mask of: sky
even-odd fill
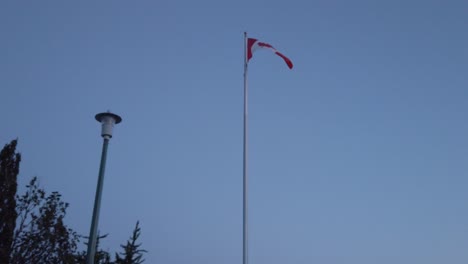
[[[468,37],[468,3],[464,1],[343,1],[274,1],[164,0],[114,1],[19,1],[0,1],[0,145],[18,137],[22,159],[19,183],[22,187],[35,175],[48,192],[59,191],[70,205],[65,222],[81,234],[88,236],[102,146],[99,123],[94,120],[95,114],[109,110],[122,116],[123,121],[115,127],[109,148],[99,226],[100,232],[110,234],[102,243],[104,248],[114,252],[129,238],[136,222],[140,220],[142,248],[148,250],[145,263],[178,264],[236,264],[242,262],[242,173],[243,33],[273,45],[293,61],[295,67],[290,71],[281,59],[270,52],[257,51],[249,64],[249,180],[249,259],[251,264],[317,263],[326,264],[410,264],[467,263],[468,259]]]

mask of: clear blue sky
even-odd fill
[[[243,32],[273,45],[293,60],[296,68],[289,70],[281,59],[268,52],[257,52],[249,66],[250,106],[250,263],[391,264],[460,264],[468,262],[468,6],[466,1],[146,1],[7,1],[0,2],[0,64],[1,114],[0,141],[2,145],[17,137],[23,157],[20,180],[22,186],[34,175],[48,191],[59,191],[70,205],[66,222],[81,234],[88,235],[101,151],[100,125],[93,119],[95,114],[109,109],[124,118],[116,128],[109,150],[99,230],[110,235],[102,245],[113,252],[128,238],[136,221],[140,219],[147,263],[176,264],[241,264],[242,198],[242,102]]]

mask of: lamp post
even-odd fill
[[[123,120],[121,117],[115,114],[108,112],[103,112],[105,113],[100,113],[95,116],[95,119],[102,124],[101,136],[103,137],[103,145],[100,166],[98,179],[93,211],[90,233],[88,241],[87,258],[87,264],[94,264],[95,253],[96,249],[97,237],[97,230],[99,218],[100,209],[102,193],[104,176],[106,162],[107,150],[109,141],[112,136],[112,132],[114,125],[119,123]]]

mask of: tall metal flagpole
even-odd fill
[[[248,264],[248,227],[247,218],[248,214],[247,193],[247,134],[248,104],[248,100],[247,91],[248,93],[247,84],[247,66],[248,68],[247,59],[247,32],[244,32],[244,104],[243,127],[243,264]]]

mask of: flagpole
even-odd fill
[[[244,111],[243,120],[243,264],[248,264],[248,227],[247,218],[248,214],[247,193],[247,129],[248,109],[247,104],[248,100],[247,93],[248,92],[247,85],[247,66],[248,68],[247,59],[247,32],[244,32],[244,104],[243,113]]]

